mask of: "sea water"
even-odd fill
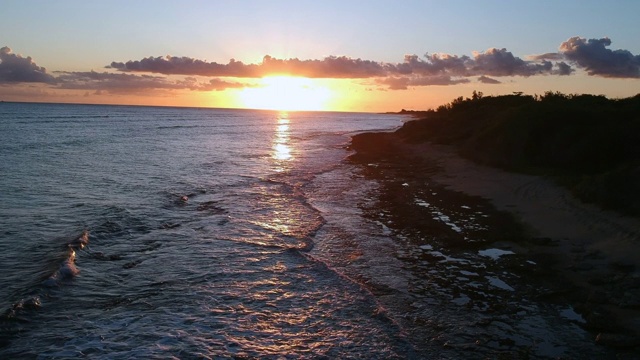
[[[450,192],[431,181],[416,164],[417,178],[397,178],[387,163],[357,164],[346,160],[351,135],[365,131],[387,131],[398,127],[408,118],[396,115],[351,113],[265,111],[123,106],[0,103],[0,359],[168,359],[284,358],[365,359],[607,358],[610,354],[593,342],[594,335],[584,331],[579,316],[566,317],[570,304],[548,302],[538,295],[550,292],[525,276],[536,272],[537,263],[523,254],[494,243],[489,205]],[[401,212],[427,224],[414,228],[385,207],[383,198],[390,195],[409,196]],[[366,175],[373,168],[379,177]]]
[[[336,187],[330,172],[343,164],[350,135],[360,131],[395,129],[404,118],[392,115],[319,112],[291,112],[179,108],[13,103],[0,103],[0,358],[169,358],[278,357],[382,358],[405,357],[411,352],[397,325],[381,314],[378,303],[368,291],[333,268],[322,254],[313,255],[318,233],[332,215],[332,204],[314,205],[330,197],[339,198],[348,185]]]

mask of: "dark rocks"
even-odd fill
[[[535,245],[540,246],[557,246],[558,242],[548,237],[535,237],[533,238],[529,238],[528,241],[529,242]]]
[[[640,347],[640,338],[636,335],[623,334],[609,333],[599,333],[595,339],[596,343],[603,345],[619,348],[629,348]]]

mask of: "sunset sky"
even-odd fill
[[[299,1],[143,1],[66,1],[0,0],[0,101],[20,101],[123,104],[241,108],[270,108],[294,110],[383,111],[432,108],[478,90],[489,96],[521,91],[530,95],[547,91],[601,94],[611,97],[626,97],[640,93],[640,0],[442,1]]]

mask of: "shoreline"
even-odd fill
[[[429,171],[417,175],[418,182],[435,183],[447,190],[487,200],[496,211],[509,213],[515,222],[522,225],[522,234],[527,241],[507,241],[514,252],[544,261],[541,280],[556,289],[546,295],[550,301],[567,301],[585,321],[580,326],[593,335],[593,340],[599,345],[633,351],[640,349],[640,225],[640,219],[622,216],[575,199],[569,192],[543,177],[513,173],[475,163],[460,156],[449,146],[428,143],[408,144],[395,133],[367,133],[354,136],[351,147],[356,152],[350,159],[365,166],[380,162],[399,169],[395,176],[417,177],[411,168],[418,164],[428,164]],[[502,221],[489,230],[499,239],[506,223]],[[389,200],[403,202],[406,208],[413,197],[401,200]],[[418,227],[422,226],[414,222],[399,227]],[[395,194],[386,194],[387,198],[392,199]]]

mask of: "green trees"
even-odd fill
[[[630,214],[640,215],[640,94],[627,99],[608,99],[602,95],[574,94],[570,95],[549,91],[542,95],[525,95],[521,93],[499,96],[486,96],[474,91],[471,98],[458,97],[450,103],[439,107],[424,119],[406,123],[398,132],[405,140],[413,142],[429,141],[453,145],[464,156],[478,162],[511,170],[552,176],[572,190],[583,199]]]

